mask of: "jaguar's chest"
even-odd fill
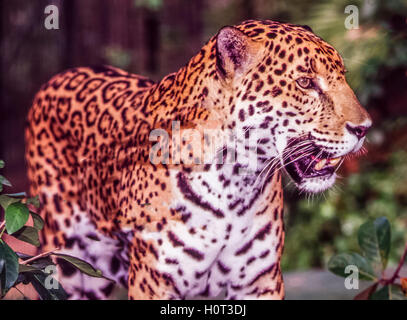
[[[225,287],[230,286],[243,281],[247,281],[265,267],[264,263],[252,263],[253,271],[246,273],[247,260],[251,263],[257,258],[278,244],[280,235],[276,232],[272,235],[271,216],[266,213],[271,210],[273,205],[270,200],[273,194],[272,189],[277,186],[275,177],[266,182],[256,181],[256,177],[233,174],[236,169],[233,165],[226,165],[222,167],[214,165],[203,171],[189,173],[176,170],[171,172],[172,198],[171,208],[179,213],[181,218],[177,220],[170,220],[164,229],[159,232],[143,231],[143,239],[147,241],[151,240],[159,243],[157,270],[170,276],[177,284],[178,290],[186,295],[195,295],[204,292],[209,295],[214,296]],[[261,232],[269,234],[272,238],[265,242]],[[276,202],[273,206],[280,206],[275,196]]]

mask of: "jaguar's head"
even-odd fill
[[[226,27],[220,30],[216,38],[217,66],[219,72],[233,93],[233,102],[230,108],[236,130],[245,131],[249,128],[255,131],[258,138],[258,154],[265,164],[276,164],[275,158],[300,189],[309,192],[320,192],[332,186],[336,178],[336,170],[346,155],[357,153],[362,148],[366,133],[372,122],[367,112],[363,109],[346,81],[343,60],[334,48],[315,35],[306,27],[267,21],[248,21],[235,27]]]

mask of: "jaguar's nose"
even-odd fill
[[[363,138],[367,133],[367,132],[370,127],[371,126],[355,126],[348,123],[347,125],[346,123],[346,129],[352,134],[356,136],[359,140]]]

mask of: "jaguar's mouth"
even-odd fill
[[[325,151],[321,148],[312,143],[305,144],[301,142],[295,141],[289,144],[283,156],[283,163],[286,170],[290,177],[299,185],[309,179],[315,181],[319,179],[321,182],[330,178],[334,175],[339,165],[342,161],[343,157],[337,157]]]

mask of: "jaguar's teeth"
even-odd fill
[[[323,160],[318,161],[314,168],[314,169],[318,171],[322,169],[324,167],[327,162],[327,160],[325,159],[321,159]]]
[[[340,161],[341,159],[341,157],[337,157],[339,158],[334,158],[329,160],[329,164],[333,166],[337,165]]]

